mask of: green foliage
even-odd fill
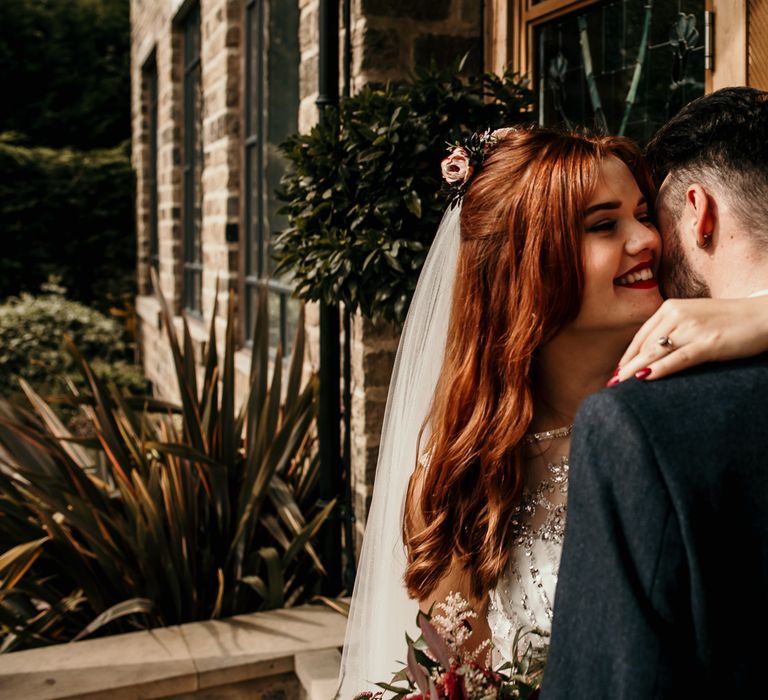
[[[128,0],[3,0],[0,4],[0,83],[9,92],[0,103],[0,131],[15,131],[24,134],[30,143],[59,147],[94,148],[112,146],[130,137],[130,33]]]
[[[207,619],[304,602],[315,593],[324,569],[311,542],[335,504],[319,507],[315,494],[319,463],[313,439],[318,393],[315,375],[301,388],[305,336],[301,320],[286,378],[280,349],[270,371],[268,319],[264,292],[259,301],[249,385],[241,410],[235,406],[235,306],[231,296],[222,358],[218,357],[214,318],[203,358],[204,374],[199,385],[192,341],[185,322],[180,345],[171,315],[163,299],[163,319],[172,350],[181,399],[178,405],[150,399],[131,399],[97,378],[74,346],[69,346],[89,380],[89,394],[77,397],[97,439],[75,440],[44,401],[26,384],[29,410],[0,401],[0,553],[0,652],[70,640],[108,627],[112,632]]]
[[[520,78],[508,72],[502,78],[491,73],[465,78],[457,77],[460,66],[450,71],[425,70],[418,72],[411,83],[370,86],[342,102],[338,111],[307,134],[293,136],[282,148],[293,168],[283,181],[282,199],[287,203],[282,211],[289,216],[289,227],[277,237],[276,254],[280,268],[293,276],[300,298],[331,303],[341,302],[371,318],[381,317],[398,325],[403,322],[415,285],[444,208],[439,163],[446,154],[446,145],[478,129],[495,128],[522,121],[531,102],[531,94]]]
[[[3,0],[0,4],[0,84],[6,86],[8,97],[0,102],[0,229],[3,233],[4,253],[0,262],[0,298],[25,291],[36,291],[51,273],[60,277],[73,298],[96,306],[105,312],[111,305],[123,306],[135,293],[135,239],[133,221],[133,179],[129,157],[130,119],[130,34],[129,0]],[[32,145],[63,149],[57,151]]]
[[[66,387],[66,377],[73,378],[79,386],[85,387],[85,378],[64,345],[64,333],[69,334],[84,356],[91,361],[95,373],[103,379],[112,381],[120,387],[134,393],[146,392],[146,383],[137,367],[131,363],[129,349],[123,339],[124,332],[121,325],[96,310],[65,298],[57,288],[48,285],[48,292],[39,296],[24,294],[19,298],[10,298],[0,304],[0,395],[10,396],[19,392],[19,380],[24,379],[39,392],[63,392]]]
[[[127,142],[114,149],[85,152],[23,147],[13,143],[6,134],[0,141],[0,229],[3,233],[4,250],[0,262],[0,297],[36,290],[52,275],[58,276],[72,298],[94,305],[104,311],[114,304],[120,306],[135,293],[136,259],[133,206],[133,179]]]

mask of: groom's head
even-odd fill
[[[662,281],[667,295],[677,297],[740,296],[753,290],[734,278],[740,259],[746,267],[758,264],[768,272],[768,93],[744,86],[723,89],[691,102],[657,132],[647,147],[646,155],[658,188],[657,209],[659,226],[663,239]],[[753,275],[744,268],[745,279]]]

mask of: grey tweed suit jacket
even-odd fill
[[[768,356],[748,361],[708,365],[656,382],[631,381],[588,397],[578,412],[572,441],[568,513],[557,592],[550,652],[541,695],[542,700],[753,697],[768,698],[768,382]]]

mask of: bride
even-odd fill
[[[461,592],[478,613],[468,645],[474,648],[491,638],[496,653],[508,659],[515,632],[521,627],[549,630],[565,522],[571,422],[582,399],[605,386],[634,335],[663,303],[656,278],[662,248],[653,220],[654,187],[636,146],[625,138],[589,136],[531,127],[504,129],[472,140],[444,161],[444,174],[457,190],[456,205],[446,212],[423,270],[401,339],[387,403],[373,497],[350,614],[342,662],[340,698],[346,700],[390,677],[405,653],[405,632],[416,637],[415,613],[445,599],[451,591]],[[729,313],[720,324],[727,335],[757,336],[745,314],[740,326]],[[720,341],[695,359],[717,359]],[[705,320],[700,301],[694,309]]]

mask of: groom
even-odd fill
[[[629,381],[590,397],[578,412],[572,447],[567,527],[557,593],[550,653],[541,696],[543,700],[766,697],[768,614],[768,357],[706,366],[655,382]],[[666,292],[671,296],[744,297],[768,291],[768,94],[749,88],[728,88],[692,102],[657,133],[646,152],[660,186],[657,208],[664,245]]]

